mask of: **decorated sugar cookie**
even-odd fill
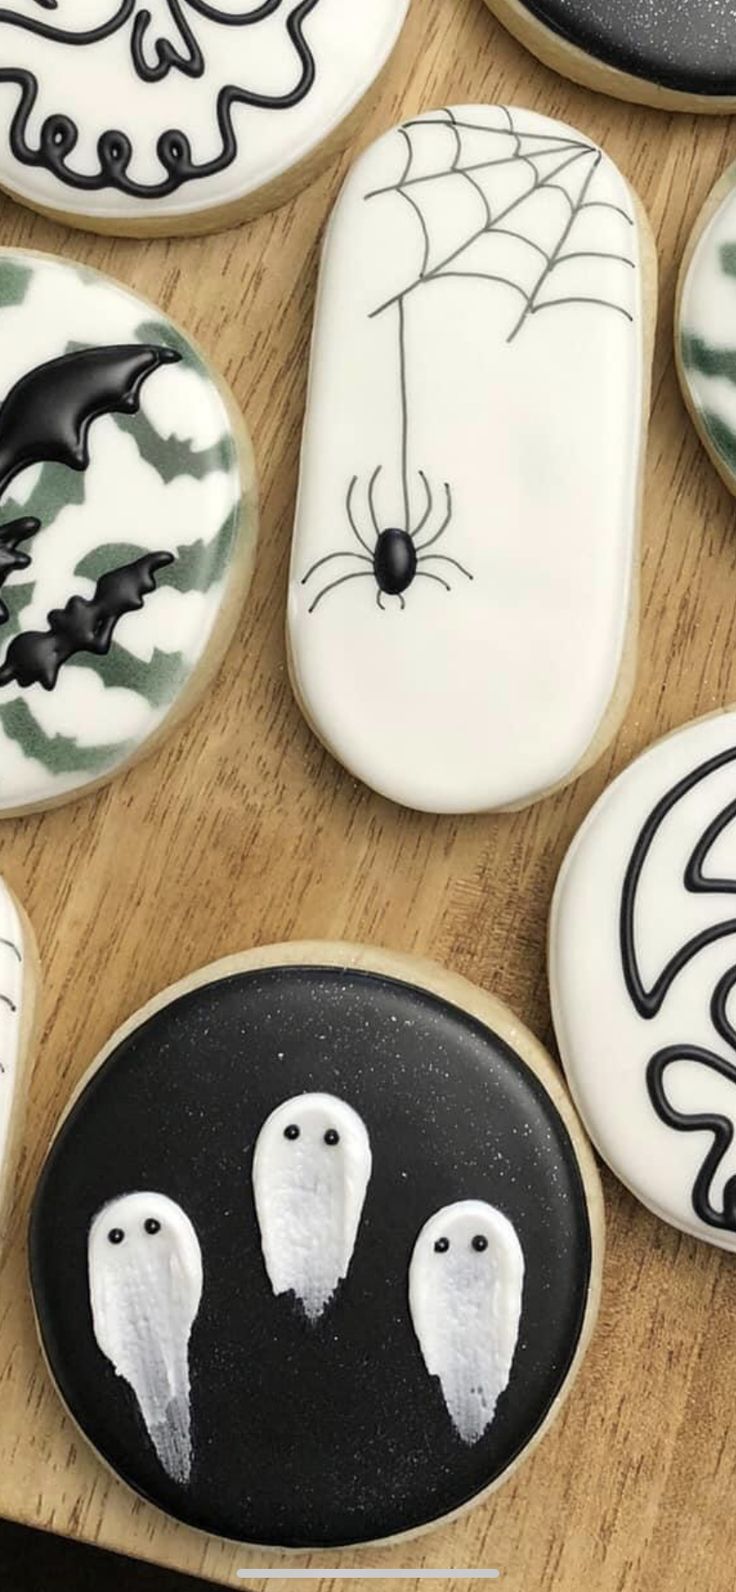
[[[525,804],[574,777],[606,745],[624,709],[632,667],[632,614],[648,389],[654,279],[649,229],[627,184],[609,158],[580,132],[525,110],[475,106],[435,111],[387,134],[358,161],[339,200],[326,238],[317,311],[289,594],[289,649],[295,693],[312,728],[349,771],[382,794],[413,808],[438,812],[474,812]]]
[[[0,186],[24,203],[95,231],[139,234],[207,231],[244,219],[285,200],[316,173],[332,151],[347,143],[357,109],[373,88],[396,43],[407,12],[408,0],[361,0],[359,14],[342,0],[160,0],[145,6],[137,0],[11,0],[0,6]]]
[[[736,108],[736,34],[731,0],[706,0],[698,5],[677,0],[614,0],[485,0],[499,20],[546,65],[579,83],[625,100],[663,108],[719,113]]]
[[[81,1088],[55,1139],[37,1192],[31,1231],[32,1286],[44,1352],[64,1402],[94,1448],[129,1484],[179,1520],[239,1541],[311,1548],[379,1540],[420,1529],[471,1503],[501,1481],[546,1428],[583,1356],[597,1307],[602,1220],[596,1171],[553,1067],[531,1036],[491,997],[427,964],[348,946],[279,946],[216,964],[163,994],[112,1038]]]
[[[678,1228],[719,1246],[736,1250],[736,1163],[733,1140],[736,1121],[736,850],[736,713],[729,711],[692,723],[646,751],[604,792],[573,843],[558,881],[551,923],[551,981],[556,1032],[568,1079],[584,1120],[602,1155],[644,1204]]]
[[[699,434],[719,473],[731,491],[736,491],[736,167],[731,167],[714,189],[695,228],[683,263],[677,300],[676,327],[677,366],[685,400]]]
[[[220,661],[248,587],[255,541],[254,481],[250,445],[233,403],[184,336],[166,318],[131,292],[93,272],[43,256],[3,250],[0,254],[0,816],[55,804],[103,782],[135,760],[192,704]]]
[[[38,966],[34,937],[28,920],[7,886],[0,878],[0,1241],[2,1240],[24,1110],[27,1066],[31,1056],[37,1000]]]

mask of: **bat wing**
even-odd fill
[[[138,409],[142,385],[161,366],[178,361],[181,355],[164,346],[136,344],[89,348],[67,354],[28,371],[12,388],[0,410],[0,500],[14,478],[25,468],[43,461],[60,463],[80,472],[89,465],[88,433],[95,420],[108,413],[134,414]]]

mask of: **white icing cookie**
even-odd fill
[[[474,105],[431,113],[385,135],[354,167],[333,215],[325,246],[316,319],[289,598],[289,640],[294,690],[314,731],[351,772],[388,798],[425,811],[474,812],[524,804],[570,779],[601,752],[621,717],[629,685],[627,648],[635,589],[641,468],[647,412],[654,263],[648,225],[618,169],[585,135],[526,110]]]
[[[733,994],[736,983],[736,712],[730,711],[688,725],[646,751],[604,793],[576,837],[560,874],[551,919],[551,984],[556,1033],[569,1082],[587,1129],[610,1166],[643,1203],[672,1225],[721,1247],[736,1250],[736,1007]]]
[[[37,1000],[38,966],[34,937],[27,919],[9,889],[0,878],[0,1239],[2,1238],[19,1132],[24,1110],[25,1076],[31,1053]]]
[[[0,185],[21,201],[91,229],[124,233],[204,231],[241,220],[288,198],[349,137],[353,116],[387,62],[403,25],[409,0],[360,0],[359,12],[341,0],[159,0],[145,7],[136,0],[12,0],[0,6]]]
[[[54,804],[105,781],[150,749],[193,703],[220,662],[249,586],[255,540],[251,447],[233,402],[180,331],[137,295],[93,272],[43,256],[3,250],[0,254],[0,817]]]
[[[682,267],[676,313],[676,345],[677,365],[685,401],[703,443],[729,490],[736,493],[736,166],[732,166],[716,186],[695,226]]]

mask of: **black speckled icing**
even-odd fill
[[[736,95],[736,8],[732,0],[520,0],[533,17],[599,61],[656,84],[696,95]]]
[[[31,1273],[45,1352],[65,1402],[93,1445],[133,1487],[175,1516],[211,1533],[269,1545],[317,1547],[371,1540],[418,1527],[469,1501],[499,1475],[538,1429],[566,1375],[581,1332],[590,1279],[591,1235],[581,1176],[568,1133],[539,1080],[499,1037],[447,1002],[411,985],[360,972],[301,967],[242,974],[190,992],[151,1018],[120,1045],[84,1089],[52,1148],[36,1197],[31,1230]],[[184,1206],[198,1233],[204,1261],[204,1296],[190,1345],[194,1462],[190,1484],[182,1488],[165,1476],[147,1440],[130,1390],[100,1353],[92,1335],[85,1251],[90,1221],[106,1200],[145,1187],[158,1190]],[[408,1314],[407,1269],[418,1231],[438,1207],[467,1197],[489,1200],[513,1221],[524,1251],[526,1270],[520,1335],[510,1385],[483,1440],[468,1448],[453,1431],[437,1381],[427,1376]],[[250,1183],[254,1143],[265,1118],[283,1099],[314,1089],[335,1093],[358,1109],[370,1132],[374,1166],[350,1276],[319,1323],[309,1325],[287,1297],[274,1298],[263,1265]]]

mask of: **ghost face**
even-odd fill
[[[279,1106],[268,1118],[258,1138],[253,1163],[253,1187],[266,1269],[275,1295],[293,1292],[310,1322],[318,1319],[347,1275],[355,1245],[372,1166],[369,1136],[360,1116],[345,1102],[324,1093],[301,1095]]]
[[[98,1213],[91,1226],[88,1247],[89,1286],[94,1332],[99,1347],[134,1393],[144,1422],[163,1469],[176,1480],[185,1484],[191,1471],[189,1341],[201,1301],[203,1282],[201,1250],[195,1231],[184,1211],[168,1197],[157,1193],[133,1193],[111,1202]]]
[[[409,1298],[412,1321],[429,1374],[438,1377],[448,1412],[462,1441],[471,1445],[480,1440],[493,1420],[497,1402],[508,1383],[518,1337],[524,1273],[523,1253],[513,1226],[500,1212],[484,1202],[470,1200],[446,1207],[431,1218],[419,1234],[410,1264]]]

